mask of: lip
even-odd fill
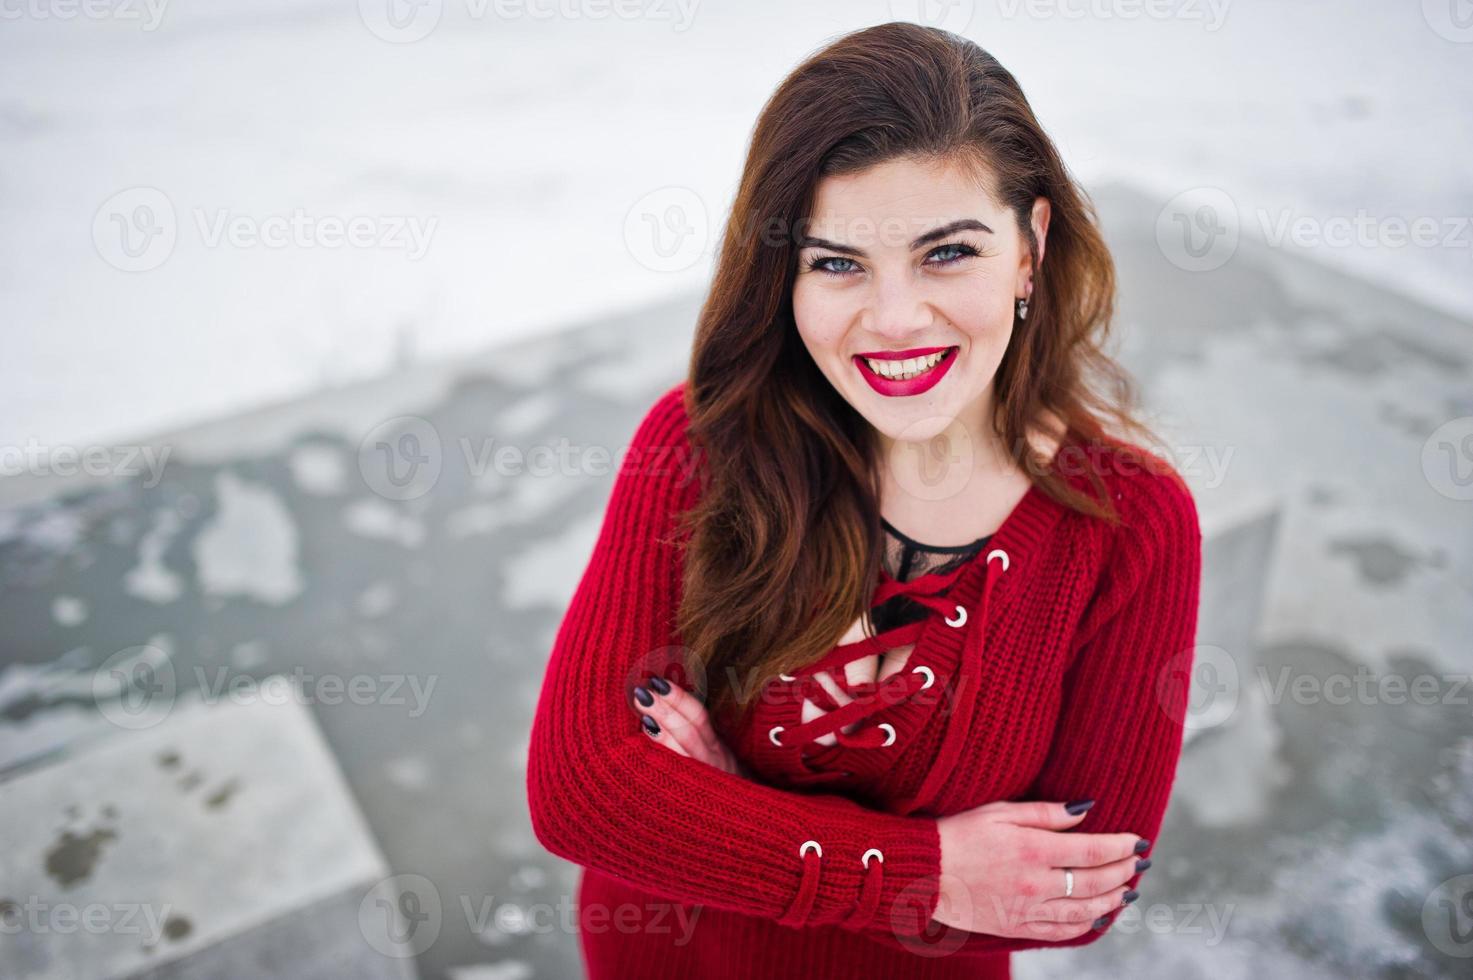
[[[949,349],[948,347],[927,347],[910,349],[899,351],[884,351],[862,352],[856,356],[880,360],[903,360],[908,358],[926,356],[930,354]]]
[[[879,394],[889,397],[911,396],[925,392],[936,385],[946,374],[956,359],[959,348],[953,346],[924,348],[895,352],[877,352],[855,355],[852,359],[864,379]],[[939,351],[948,352],[937,365],[917,377],[906,380],[898,380],[886,378],[874,372],[865,362],[866,356],[879,360],[900,360],[935,353]]]

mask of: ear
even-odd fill
[[[1036,263],[1041,269],[1046,249],[1046,239],[1051,213],[1051,204],[1047,198],[1040,196],[1035,199],[1030,216],[1030,224],[1037,250]],[[1025,254],[1020,265],[1018,290],[1020,294],[1027,295],[1027,286],[1032,273],[1029,263],[1029,256]]]

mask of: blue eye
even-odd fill
[[[845,257],[837,256],[828,256],[815,259],[809,263],[809,269],[826,273],[835,276],[843,276],[853,269],[834,269],[827,264],[835,262],[854,264],[853,260]]]
[[[961,258],[977,256],[979,252],[967,244],[959,242],[954,242],[939,247],[932,252],[930,256],[936,256],[945,253],[955,253],[952,258],[942,260],[937,264],[948,265],[960,260]]]
[[[841,256],[821,256],[810,261],[807,265],[808,271],[818,271],[835,278],[848,276],[858,270],[858,265],[853,259]],[[980,252],[971,246],[962,242],[954,242],[937,247],[928,255],[928,259],[940,256],[947,256],[929,264],[947,266],[966,258],[980,256]],[[837,268],[831,263],[848,263]]]

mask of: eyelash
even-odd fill
[[[978,257],[981,253],[977,249],[963,242],[953,242],[936,247],[927,257],[946,250],[954,250],[960,253],[957,257],[939,263],[944,266],[950,265],[969,257]],[[849,270],[841,272],[827,268],[824,263],[835,261],[847,261],[852,263],[856,261],[846,256],[821,256],[811,260],[807,265],[807,270],[820,272],[832,277],[842,277],[850,275],[853,270]]]

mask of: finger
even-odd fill
[[[1070,927],[1089,924],[1100,917],[1122,906],[1128,890],[1123,887],[1117,887],[1099,895],[1086,897],[1056,898],[1043,901],[1032,900],[1024,906],[1015,925],[1022,926],[1059,925]]]
[[[1024,923],[1016,932],[1010,931],[1002,933],[1004,936],[1038,942],[1061,942],[1075,938],[1090,931],[1093,926],[1083,926],[1079,924],[1061,924],[1041,922],[1037,923]]]
[[[672,751],[679,755],[688,757],[689,753],[672,735],[665,727],[660,725],[651,713],[640,711],[639,716],[642,731],[655,743]]]
[[[705,706],[691,693],[678,684],[670,682],[669,693],[661,695],[655,692],[657,702],[662,701],[685,721],[698,737],[706,750],[713,755],[720,755],[724,747],[711,722]]]
[[[1073,898],[1090,897],[1121,889],[1128,884],[1129,880],[1146,869],[1137,865],[1149,866],[1149,860],[1133,856],[1093,868],[1071,868],[1074,874]],[[1059,881],[1063,880],[1063,869],[1051,869],[1046,873],[1056,875]],[[1062,885],[1058,894],[1063,895]]]
[[[1122,900],[1092,899],[1080,903],[1073,900],[1059,900],[1059,906],[1045,909],[1036,908],[1029,912],[1031,917],[1008,923],[1003,934],[1031,940],[1055,942],[1076,938],[1090,932],[1100,932],[1110,924],[1108,920],[1102,922],[1102,918],[1114,911],[1122,904]],[[1062,906],[1077,905],[1073,910]],[[1045,907],[1054,903],[1043,903]]]
[[[1064,830],[1081,823],[1089,808],[1071,814],[1067,809],[1068,803],[1048,801],[998,801],[976,808],[996,812],[999,818],[1018,826],[1051,830]]]
[[[1045,867],[1084,869],[1096,868],[1126,859],[1140,856],[1149,848],[1150,842],[1134,834],[1126,833],[1099,834],[1095,833],[1041,831],[1046,837],[1039,846]]]
[[[681,737],[680,727],[669,720],[672,710],[668,702],[656,697],[657,691],[650,687],[638,686],[632,692],[634,708],[646,733],[654,740],[675,750],[678,754],[689,757],[695,755],[692,745]]]
[[[675,710],[666,696],[657,696],[654,700],[654,704],[645,711],[660,725],[663,734],[667,734],[682,747],[684,754],[690,757],[710,762],[711,754],[707,749],[699,733],[682,714]],[[671,688],[672,694],[675,688],[672,684]]]

